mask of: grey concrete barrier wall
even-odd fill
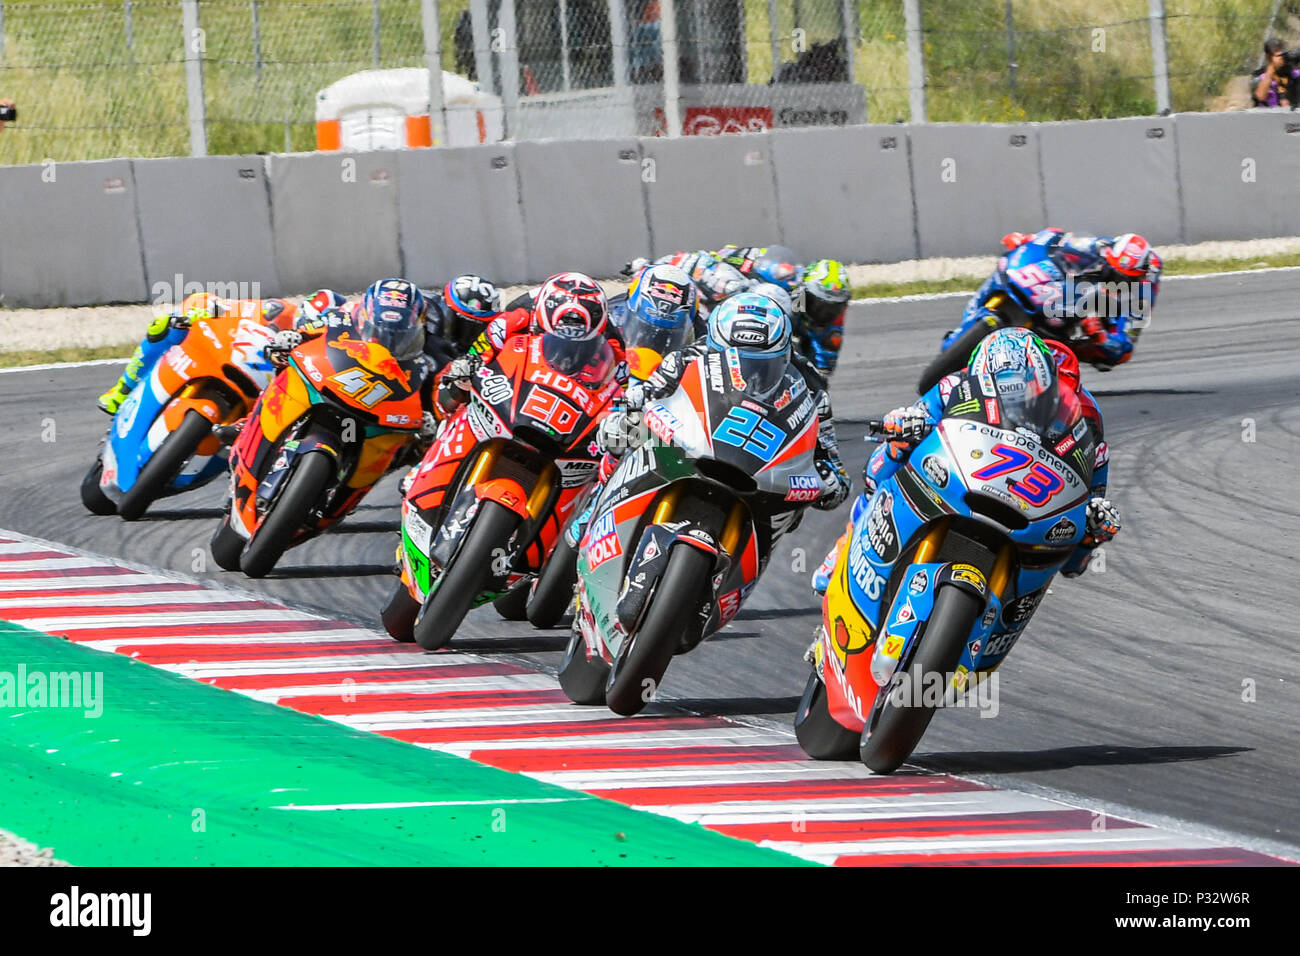
[[[1035,231],[1046,217],[1043,205],[1036,129],[1030,125],[995,125],[979,126],[938,124],[911,128],[909,134],[920,253],[921,257],[987,254],[996,248],[999,237],[1010,231]]]
[[[671,139],[643,138],[641,142],[646,164],[643,175],[653,258],[678,250],[713,249],[729,242],[760,245],[775,244],[780,238],[769,133]]]
[[[993,254],[1002,233],[1052,224],[1080,232],[1140,231],[1156,243],[1300,235],[1300,116],[1284,110],[1044,124],[859,126],[673,139],[508,143],[455,149],[67,163],[0,169],[0,302],[11,307],[150,301],[155,282],[260,283],[263,295],[300,294],[325,285],[353,292],[386,275],[405,274],[428,288],[462,271],[478,271],[504,284],[535,281],[564,268],[611,276],[631,257],[734,243],[787,244],[807,258],[830,256],[851,261],[889,261],[921,256]]]
[[[133,161],[146,280],[152,300],[179,302],[184,295],[183,286],[191,282],[210,283],[216,295],[228,287],[231,297],[258,297],[279,290],[264,158],[259,156],[219,156],[195,159],[147,159]]]
[[[397,170],[399,154],[394,152],[273,156],[270,162],[270,188],[273,241],[281,294],[293,295],[324,287],[353,291],[363,289],[376,279],[402,273],[399,239]]]
[[[1175,120],[1187,242],[1211,239],[1246,239],[1300,234],[1300,114],[1287,111],[1254,111],[1224,114],[1179,114]]]
[[[519,143],[515,150],[519,175],[528,281],[540,281],[555,273],[577,268],[596,276],[614,276],[630,258],[644,254],[651,248],[642,178],[651,167],[643,167],[640,147],[635,139],[589,141]]]
[[[898,126],[860,126],[841,129],[777,130],[770,133],[782,241],[807,259],[828,257],[850,262],[873,262],[909,259],[918,255],[913,216],[907,130]]]
[[[0,302],[7,306],[44,307],[147,301],[135,204],[135,188],[130,161],[113,160],[0,168]]]
[[[498,144],[456,149],[402,151],[397,158],[399,180],[401,252],[406,276],[427,288],[461,272],[478,272],[497,282],[519,282],[527,272],[524,234],[514,144]]]
[[[1172,117],[1140,117],[1093,123],[1048,123],[1038,127],[1047,224],[1083,233],[1112,236],[1137,231],[1154,243],[1182,242],[1182,226],[1179,201],[1177,149]]]

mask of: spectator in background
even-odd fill
[[[7,122],[16,121],[17,116],[15,103],[12,100],[0,98],[0,130],[2,130]]]
[[[663,82],[663,57],[660,25],[661,13],[659,0],[647,0],[641,8],[640,14],[630,32],[630,63],[631,83],[647,84]]]
[[[1282,40],[1272,37],[1264,44],[1265,66],[1253,74],[1254,86],[1252,92],[1253,106],[1265,108],[1296,108],[1296,89],[1300,81],[1300,70],[1292,66],[1285,52]]]

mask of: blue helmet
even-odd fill
[[[802,268],[794,251],[784,246],[769,246],[751,250],[754,259],[748,269],[741,269],[745,274],[760,281],[771,283],[791,293],[798,284],[802,272]]]
[[[996,330],[982,340],[972,353],[969,368],[969,377],[986,398],[996,402],[996,410],[988,406],[990,424],[1009,429],[1024,426],[1044,435],[1051,430],[1061,399],[1057,366],[1054,355],[1037,335],[1025,328],[1005,328]]]
[[[358,336],[363,340],[383,345],[399,361],[413,359],[422,352],[425,338],[425,317],[427,303],[419,289],[410,281],[395,277],[377,281],[366,290],[356,310],[354,323]]]
[[[790,319],[777,302],[765,295],[747,292],[731,296],[718,305],[709,316],[707,342],[708,348],[726,353],[734,384],[756,398],[766,399],[779,388],[789,364],[791,353],[792,331]]]

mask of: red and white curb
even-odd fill
[[[1103,815],[1084,808],[938,773],[874,776],[859,764],[808,761],[788,731],[680,712],[619,718],[602,708],[571,705],[550,676],[513,662],[453,651],[426,653],[392,642],[386,635],[258,598],[4,532],[0,534],[0,618],[95,648],[123,654],[176,674],[357,728],[470,759],[688,822],[820,863],[840,865],[1064,864],[1069,865],[1278,865],[1289,861],[1215,839]]]

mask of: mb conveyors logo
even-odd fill
[[[52,896],[50,922],[53,927],[130,927],[134,936],[148,936],[151,931],[151,893],[82,893],[75,884],[68,893],[58,893]]]

